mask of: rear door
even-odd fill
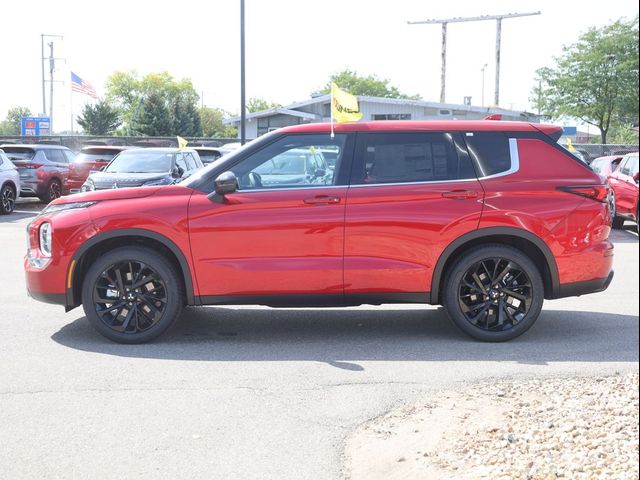
[[[416,294],[426,300],[424,292],[430,292],[433,269],[442,251],[458,236],[477,228],[481,213],[483,192],[459,133],[445,132],[413,132],[409,133],[358,133],[350,190],[348,196],[345,221],[345,294],[374,294],[384,292]]]

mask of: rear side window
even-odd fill
[[[63,151],[62,150],[54,149],[49,149],[51,150],[46,150],[44,151],[46,158],[50,161],[58,163],[67,163],[68,161],[67,157],[65,156]]]
[[[474,178],[475,174],[470,159],[465,155],[459,156],[451,133],[417,133],[387,133],[363,134],[358,136],[357,160],[354,166],[353,184],[404,183],[441,181]]]
[[[479,169],[478,176],[483,177],[504,173],[511,169],[511,155],[510,151],[509,140],[506,134],[502,132],[467,132],[464,137],[469,153],[476,163]]]

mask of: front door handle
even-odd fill
[[[329,204],[337,204],[341,202],[341,198],[340,197],[324,195],[320,195],[304,199],[304,203],[312,205]]]
[[[477,198],[479,195],[477,191],[465,190],[452,190],[454,191],[443,192],[441,197],[460,200]]]

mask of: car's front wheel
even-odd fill
[[[140,247],[122,247],[98,257],[88,269],[84,277],[82,292],[83,307],[88,320],[102,335],[118,343],[143,343],[158,337],[173,325],[180,315],[184,304],[184,291],[181,280],[176,269],[168,259],[152,250]]]
[[[512,247],[498,244],[483,246],[469,251],[461,256],[452,266],[447,273],[443,295],[444,305],[449,317],[459,329],[478,340],[493,342],[506,341],[517,337],[527,331],[537,319],[542,307],[544,296],[544,286],[539,271],[531,259],[521,251]]]

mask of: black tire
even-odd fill
[[[490,342],[501,342],[510,340],[523,334],[534,324],[540,313],[544,299],[544,287],[541,274],[531,259],[521,251],[513,247],[497,244],[491,244],[471,250],[464,254],[448,269],[445,279],[443,297],[443,304],[450,319],[460,330],[478,340]],[[472,278],[471,283],[466,281]]]
[[[84,276],[82,288],[83,307],[88,320],[98,332],[114,342],[130,344],[144,343],[154,339],[169,329],[178,319],[183,309],[185,296],[182,281],[176,269],[168,259],[154,250],[141,247],[122,247],[109,252],[97,258],[89,268]]]
[[[45,191],[43,195],[39,197],[42,202],[47,204],[58,198],[62,195],[62,185],[59,180],[54,178],[48,183]]]
[[[615,198],[615,194],[612,189],[609,194],[609,200],[608,198],[609,204],[610,212],[612,219],[612,229],[622,229],[624,225],[625,219],[622,217],[617,216]]]
[[[4,184],[0,190],[0,214],[7,215],[13,212],[15,207],[16,195],[16,191],[14,187],[10,184]]]

